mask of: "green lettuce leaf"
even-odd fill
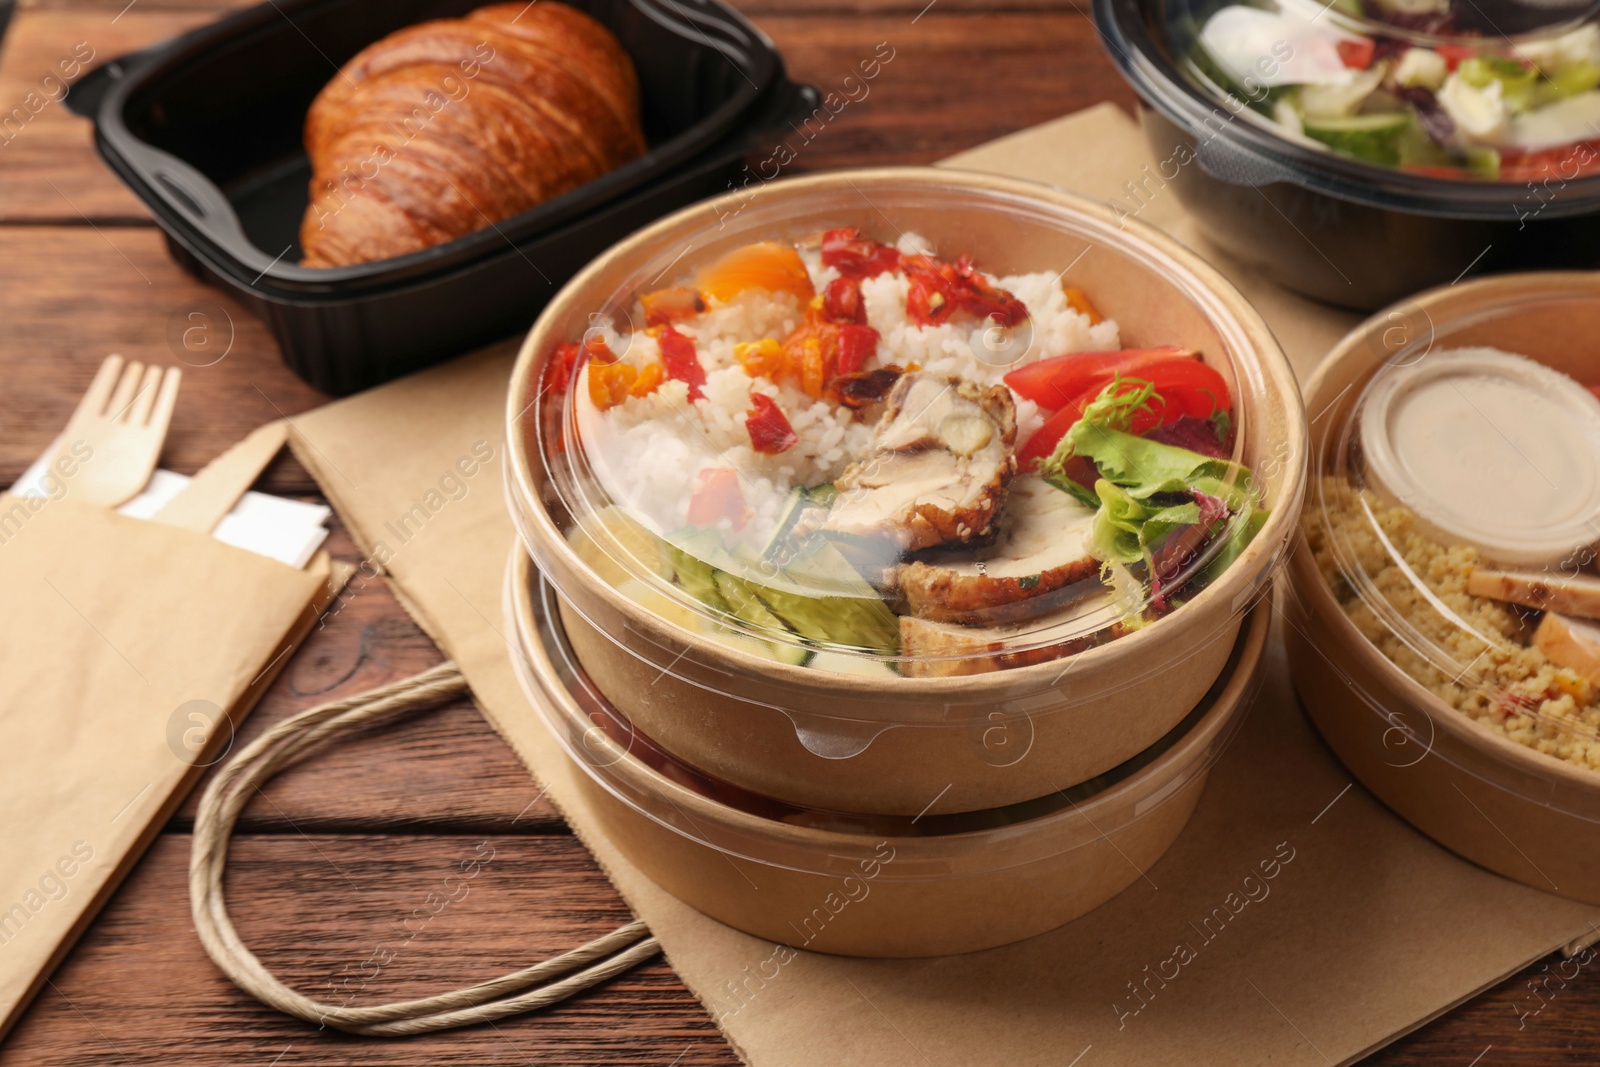
[[[1127,431],[1134,414],[1159,396],[1150,383],[1118,378],[1091,404],[1038,470],[1046,481],[1098,510],[1094,533],[1095,549],[1103,560],[1120,563],[1152,562],[1152,555],[1174,531],[1201,521],[1199,505],[1191,500],[1174,505],[1154,499],[1167,494],[1191,496],[1195,491],[1222,500],[1233,517],[1225,542],[1205,574],[1217,575],[1240,554],[1264,522],[1266,512],[1257,507],[1257,489],[1251,472],[1241,464],[1140,437]],[[1101,475],[1091,492],[1066,474],[1068,461],[1076,457],[1091,459]]]
[[[1096,483],[1095,490],[1101,502],[1094,529],[1095,552],[1101,559],[1127,564],[1148,560],[1151,554],[1173,531],[1200,521],[1200,510],[1195,502],[1163,506],[1144,503],[1115,483],[1102,479]]]

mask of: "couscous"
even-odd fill
[[[1452,707],[1520,743],[1573,764],[1600,772],[1600,688],[1574,669],[1554,665],[1532,641],[1541,613],[1467,592],[1472,574],[1482,566],[1478,549],[1444,545],[1430,538],[1411,510],[1386,503],[1370,491],[1354,488],[1344,478],[1329,476],[1321,484],[1323,507],[1310,510],[1304,527],[1318,567],[1352,622],[1386,657]]]

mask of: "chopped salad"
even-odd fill
[[[1600,171],[1600,25],[1565,23],[1507,37],[1500,30],[1516,33],[1506,17],[1489,15],[1477,0],[1334,0],[1330,7],[1308,0],[1281,0],[1268,6],[1230,4],[1215,10],[1202,23],[1191,56],[1194,73],[1220,93],[1238,100],[1288,138],[1364,162],[1440,178],[1518,182],[1556,178],[1568,180]]]

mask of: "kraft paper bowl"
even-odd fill
[[[1458,711],[1399,668],[1352,623],[1320,572],[1307,539],[1299,538],[1290,565],[1291,588],[1287,644],[1294,682],[1309,716],[1332,749],[1358,779],[1397,814],[1447,848],[1493,871],[1538,889],[1600,905],[1600,775],[1520,743]],[[1330,470],[1342,426],[1349,420],[1367,381],[1387,363],[1415,361],[1438,349],[1484,344],[1528,356],[1586,382],[1600,381],[1600,275],[1571,273],[1540,273],[1484,280],[1432,291],[1376,315],[1339,343],[1307,387],[1307,406],[1313,417],[1312,472]],[[1311,489],[1307,515],[1318,506],[1318,488]]]
[[[1123,891],[1162,856],[1185,827],[1202,793],[1210,769],[1237,731],[1260,680],[1271,609],[1266,600],[1248,612],[1217,679],[1193,710],[1144,752],[1088,782],[1042,799],[983,812],[919,817],[847,816],[796,808],[708,777],[676,760],[642,734],[605,698],[563,634],[552,588],[542,582],[524,553],[515,552],[507,576],[508,643],[526,694],[576,766],[575,779],[605,838],[662,888],[722,923],[790,948],[853,956],[920,957],[976,951],[1028,938],[1079,918]]]
[[[1242,619],[1285,554],[1303,492],[1305,424],[1297,383],[1278,344],[1255,311],[1218,273],[1177,242],[1135,221],[1123,225],[1102,205],[1031,183],[929,167],[849,171],[776,182],[685,209],[621,242],[575,278],[548,306],[523,345],[508,393],[508,501],[526,548],[559,594],[560,612],[571,645],[600,689],[642,732],[687,764],[746,789],[807,808],[895,815],[983,810],[1049,794],[1121,765],[1172,729],[1210,688],[1229,656]],[[594,313],[650,279],[663,286],[659,265],[714,256],[755,240],[812,233],[841,225],[873,232],[916,231],[997,273],[1066,268],[1106,316],[1119,321],[1124,346],[1183,345],[1199,350],[1233,384],[1241,459],[1255,470],[1271,515],[1245,553],[1206,589],[1165,619],[1082,653],[994,672],[950,677],[868,677],[797,667],[729,647],[664,619],[606,583],[567,543],[564,470],[540,416],[542,366],[558,344],[579,339]]]

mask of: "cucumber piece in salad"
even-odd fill
[[[714,571],[714,577],[717,588],[734,616],[759,632],[772,635],[772,639],[762,642],[768,655],[777,660],[796,666],[805,666],[811,657],[811,651],[798,643],[793,631],[757,596],[756,587],[726,572]]]
[[[1334,118],[1302,117],[1304,134],[1326,145],[1334,151],[1368,162],[1389,166],[1399,165],[1401,158],[1400,146],[1403,137],[1413,126],[1413,118],[1408,112],[1386,112]]]

